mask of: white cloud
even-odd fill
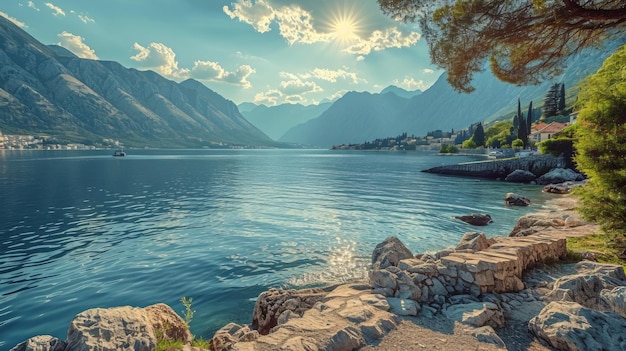
[[[413,77],[405,76],[403,80],[401,81],[397,79],[394,80],[393,83],[395,85],[410,91],[416,90],[418,89],[423,91],[424,90],[428,89],[428,86],[423,82],[425,81],[421,80],[416,81]]]
[[[423,73],[430,74],[434,73],[434,70],[430,69],[423,69]]]
[[[235,7],[231,10],[228,6],[223,6],[223,11],[232,19],[238,18],[242,22],[252,25],[259,33],[264,33],[270,30],[270,23],[274,20],[275,16],[273,8],[263,0],[257,0],[254,4],[252,0],[240,0],[239,3],[233,3],[232,6]]]
[[[32,8],[37,11],[41,11],[40,10],[33,1],[28,1],[28,3],[27,3],[29,8]]]
[[[148,47],[144,47],[135,42],[133,48],[139,52],[130,58],[135,61],[140,62],[143,68],[155,70],[157,72],[165,76],[172,78],[184,78],[188,75],[188,70],[179,68],[176,60],[176,56],[172,49],[161,43],[151,42]]]
[[[340,98],[348,92],[348,90],[344,89],[336,92],[332,95],[326,98],[332,101],[333,101]]]
[[[78,17],[82,22],[87,24],[88,23],[95,23],[95,20],[85,15],[78,15]]]
[[[356,60],[359,61],[364,61],[365,59],[366,58],[362,55],[358,55],[360,56],[357,56]]]
[[[273,106],[277,105],[284,95],[282,92],[276,89],[272,89],[265,92],[257,93],[254,98],[254,103],[261,104],[263,104]]]
[[[395,28],[389,28],[383,31],[379,30],[372,32],[367,40],[360,39],[354,44],[342,51],[344,51],[352,54],[363,55],[367,55],[374,51],[380,51],[389,48],[397,48],[408,47],[416,44],[422,36],[416,32],[411,32],[406,34]]]
[[[280,35],[291,45],[295,43],[303,43],[310,44],[318,42],[329,42],[333,37],[328,33],[321,33],[314,27],[311,13],[296,5],[284,6],[277,8],[272,7],[267,0],[239,0],[238,2],[231,4],[232,8],[224,5],[223,10],[232,20],[236,18],[240,21],[249,24],[259,32],[264,33],[271,30],[270,24],[275,21],[278,25]]]
[[[0,11],[0,15],[13,23],[19,27],[24,28],[28,28],[28,27],[25,23],[18,20],[17,19],[10,16],[7,13]]]
[[[152,42],[148,47],[144,47],[138,43],[134,43],[134,49],[138,51],[131,59],[140,63],[142,68],[154,70],[164,76],[174,79],[179,79],[194,78],[199,80],[223,82],[242,86],[244,88],[248,88],[252,87],[251,83],[248,81],[248,77],[256,72],[250,65],[242,65],[235,71],[226,71],[218,62],[197,60],[191,69],[179,67],[179,63],[176,60],[176,55],[172,49],[161,43]]]
[[[298,103],[303,103],[307,102],[307,99],[304,97],[300,95],[289,95],[291,96],[286,96],[284,100],[287,103],[295,104]]]
[[[227,72],[218,62],[206,61],[196,61],[190,72],[190,76],[200,80],[221,81],[233,84],[241,85],[244,88],[249,88],[253,85],[246,79],[252,74],[257,72],[249,65],[242,65],[234,72]]]
[[[44,5],[49,8],[53,11],[53,15],[56,16],[60,15],[65,16],[66,14],[61,8],[51,3],[48,2],[44,4]]]
[[[238,0],[229,6],[224,6],[223,10],[229,17],[251,25],[256,30],[261,33],[265,33],[271,30],[271,24],[276,22],[280,35],[291,45],[298,43],[311,44],[321,42],[328,42],[337,36],[330,30],[323,31],[316,28],[315,24],[324,22],[313,18],[312,13],[295,4],[288,6],[273,6],[270,0]],[[420,40],[420,34],[416,32],[405,33],[394,27],[383,30],[376,30],[370,33],[369,37],[363,38],[356,34],[350,39],[355,42],[343,51],[357,56],[357,61],[363,61],[363,55],[367,55],[374,51],[412,46]]]
[[[332,70],[319,68],[315,68],[312,72],[312,75],[316,78],[334,83],[339,79],[350,80],[353,84],[357,84],[361,82],[366,82],[366,80],[358,77],[356,73],[348,72],[344,70],[340,69],[336,70]]]
[[[313,82],[307,81],[303,81],[299,79],[294,79],[296,80],[281,81],[280,86],[281,84],[282,91],[285,95],[289,95],[304,94],[310,93],[319,92],[323,91],[323,89]]]
[[[98,56],[96,55],[94,50],[84,43],[84,38],[65,31],[56,36],[61,40],[58,45],[62,46],[69,50],[78,56],[78,57],[97,60]]]

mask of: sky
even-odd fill
[[[177,82],[193,78],[235,103],[251,102],[270,106],[286,103],[316,104],[323,101],[336,99],[349,91],[365,91],[377,93],[389,85],[395,85],[407,90],[425,90],[434,83],[442,71],[430,63],[427,47],[416,24],[399,22],[383,15],[376,0],[119,0],[92,1],[77,0],[3,0],[0,6],[0,15],[9,19],[42,43],[61,45],[82,58],[117,61],[126,67],[154,71]]]

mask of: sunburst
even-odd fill
[[[334,14],[329,22],[330,27],[329,29],[332,39],[342,45],[346,45],[359,39],[360,28],[358,18],[354,9],[348,9],[344,8],[343,11],[340,10]]]

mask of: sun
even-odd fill
[[[335,38],[340,41],[348,41],[353,40],[356,35],[357,30],[355,22],[348,18],[338,18],[333,24],[333,29],[332,33]]]
[[[348,45],[359,40],[359,34],[361,30],[358,19],[357,12],[353,9],[346,9],[333,13],[328,23],[329,27],[328,30],[331,37],[334,41],[342,45]]]

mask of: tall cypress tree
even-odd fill
[[[484,127],[483,129],[482,123],[478,123],[473,135],[472,138],[477,147],[484,146],[485,142]]]
[[[544,101],[543,111],[543,115],[545,118],[552,117],[557,115],[558,106],[559,86],[561,84],[555,83],[557,84],[552,85],[546,95]]]
[[[559,93],[557,107],[560,114],[564,114],[565,108],[566,108],[565,101],[565,86],[563,82],[560,86],[560,91]]]
[[[527,124],[527,133],[530,134],[533,120],[532,99],[529,104],[527,116],[526,120]]]

